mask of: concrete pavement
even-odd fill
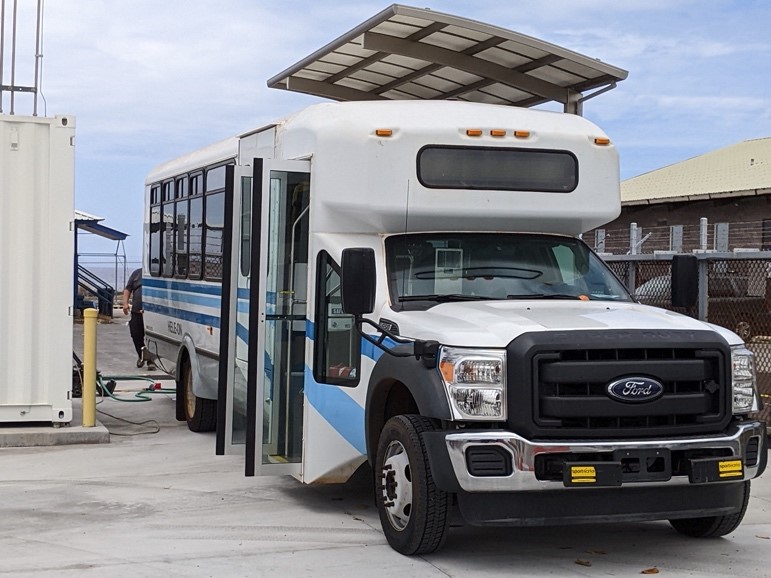
[[[0,576],[68,577],[271,576],[389,577],[634,576],[655,567],[661,576],[766,577],[771,573],[771,477],[768,473],[754,483],[748,514],[740,527],[725,539],[692,540],[677,534],[664,522],[545,528],[477,529],[454,524],[444,550],[429,556],[407,558],[387,546],[373,502],[371,475],[363,470],[348,485],[308,487],[289,477],[244,478],[242,456],[215,456],[214,434],[195,434],[175,420],[172,394],[157,394],[148,402],[105,400],[99,404],[97,418],[110,433],[110,444],[0,448]],[[118,383],[118,396],[130,400],[144,384],[135,380]],[[114,332],[116,353],[125,354],[120,340],[128,337],[126,326],[110,326],[101,333]],[[107,374],[123,370],[100,356],[100,370]],[[133,363],[133,351],[128,349],[127,363]]]
[[[666,522],[526,529],[518,528],[483,529],[454,526],[444,550],[430,556],[409,558],[392,551],[385,542],[373,503],[370,476],[365,470],[347,485],[310,487],[288,477],[244,478],[242,456],[214,456],[214,434],[195,434],[175,420],[172,396],[158,395],[151,402],[127,403],[110,400],[99,403],[99,420],[112,432],[110,444],[0,449],[0,575],[48,577],[58,576],[332,576],[336,577],[383,576],[632,576],[655,566],[662,576],[718,576],[767,577],[771,564],[771,479],[768,475],[754,483],[750,509],[743,524],[726,539],[692,540],[676,534]]]

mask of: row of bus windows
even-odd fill
[[[226,164],[150,185],[149,268],[151,276],[195,279],[221,280],[223,260],[224,210],[224,196]]]

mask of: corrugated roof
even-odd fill
[[[611,87],[628,76],[627,71],[555,45],[499,27],[438,12],[394,4],[294,65],[268,80],[268,87],[296,91],[337,100],[414,99],[452,99],[527,107],[550,101],[564,103],[566,111],[580,114],[582,92],[598,88],[594,95]]]
[[[771,194],[771,137],[746,141],[707,153],[624,181],[621,186],[622,205],[646,204],[734,196],[742,196],[762,194]]]

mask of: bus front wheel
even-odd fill
[[[181,378],[181,388],[178,388],[178,394],[183,395],[183,404],[185,416],[189,429],[194,432],[207,432],[216,430],[216,400],[205,399],[198,397],[194,394],[192,385],[193,381],[192,376],[192,371],[189,363],[185,363],[182,369]]]
[[[431,421],[419,415],[400,415],[392,418],[386,423],[380,435],[376,457],[376,501],[384,533],[391,547],[404,555],[425,554],[438,550],[444,543],[448,531],[451,501],[450,494],[439,489],[434,482],[422,434],[435,429]]]

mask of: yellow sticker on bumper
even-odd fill
[[[719,462],[718,467],[719,475],[721,478],[732,477],[743,477],[743,468],[741,460],[731,460],[729,461],[723,461]]]
[[[596,483],[596,469],[592,466],[571,466],[571,481],[574,483]]]

